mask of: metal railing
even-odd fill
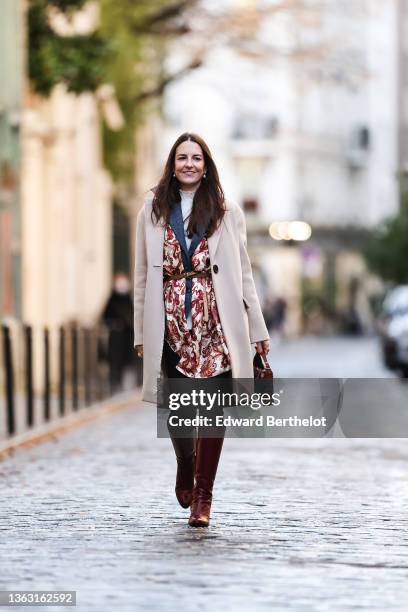
[[[22,433],[33,427],[43,424],[107,399],[119,389],[113,386],[112,365],[107,355],[110,330],[103,326],[87,328],[74,324],[69,324],[55,328],[46,327],[39,329],[17,323],[1,324],[0,331],[0,420],[0,440]],[[135,384],[140,385],[142,381],[141,360],[135,356],[132,365]]]

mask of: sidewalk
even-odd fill
[[[0,479],[3,493],[0,500],[0,588],[6,590],[76,590],[78,611],[131,612],[138,610],[214,610],[218,612],[244,610],[406,610],[408,605],[407,548],[408,451],[405,439],[256,440],[226,439],[216,484],[211,526],[208,530],[187,528],[188,511],[178,506],[174,495],[175,461],[170,440],[155,438],[155,410],[152,405],[138,404],[136,395],[128,400],[128,408],[102,416],[35,446],[19,449],[0,462]]]

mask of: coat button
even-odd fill
[[[218,267],[215,263],[215,265],[213,265],[213,271],[214,273],[218,273]]]

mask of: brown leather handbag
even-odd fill
[[[253,361],[254,379],[273,379],[273,372],[267,360],[266,356],[260,354],[260,353],[256,352]]]

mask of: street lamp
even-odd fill
[[[311,237],[312,231],[311,227],[308,223],[301,221],[283,221],[281,222],[273,222],[269,227],[269,233],[272,239],[280,241],[281,240],[306,241]]]

